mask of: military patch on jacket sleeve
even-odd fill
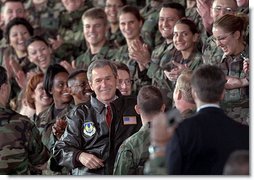
[[[137,121],[136,116],[123,116],[123,121],[124,125],[130,125],[137,124]]]
[[[94,135],[96,131],[96,127],[95,129],[94,124],[93,122],[85,122],[83,125],[83,133],[88,136],[90,137]]]

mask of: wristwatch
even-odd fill
[[[165,152],[166,151],[166,147],[164,146],[156,146],[150,145],[148,149],[149,153],[152,154],[160,152]]]

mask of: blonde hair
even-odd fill
[[[175,88],[176,91],[181,90],[183,97],[184,100],[190,103],[195,103],[192,96],[191,89],[191,79],[192,71],[190,70],[184,70],[180,75],[177,80]]]

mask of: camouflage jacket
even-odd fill
[[[167,105],[167,106],[171,107],[172,103],[174,87],[174,84],[170,81],[168,80],[163,71],[164,71],[164,67],[166,63],[170,62],[170,55],[173,51],[177,51],[176,50],[174,47],[173,42],[169,44],[165,43],[167,42],[165,40],[164,43],[159,46],[154,50],[153,51],[151,57],[151,62],[148,69],[147,74],[152,80],[152,85],[153,85],[157,87],[162,91],[162,93],[166,100],[165,101]]]
[[[186,17],[187,17],[193,21],[197,26],[198,31],[199,29],[199,34],[200,38],[197,44],[199,50],[202,51],[203,43],[204,45],[208,37],[208,33],[207,33],[203,24],[202,18],[201,17],[198,12],[197,13],[196,7],[194,8],[190,8],[186,9]]]
[[[147,69],[140,71],[138,64],[136,61],[129,58],[128,46],[126,45],[125,45],[121,47],[117,52],[114,59],[116,60],[114,61],[119,61],[127,65],[130,71],[131,76],[133,80],[133,94],[137,95],[137,93],[142,86],[146,85],[151,84],[151,80],[147,75]]]
[[[59,28],[58,33],[64,41],[64,43],[55,51],[57,56],[58,57],[62,59],[64,58],[68,60],[70,59],[74,59],[79,56],[82,52],[86,51],[87,47],[86,48],[86,43],[84,43],[83,29],[82,18],[83,13],[90,7],[86,6],[82,7],[78,10],[69,14],[66,10],[61,12],[60,16],[60,24]]]
[[[26,117],[19,114],[11,110],[6,108],[0,107],[0,137],[1,141],[0,146],[0,158],[1,156],[0,165],[0,174],[17,175],[25,174],[29,174],[29,165],[33,166],[40,165],[44,164],[49,159],[49,154],[47,149],[41,141],[41,137],[39,132],[33,122]]]
[[[59,21],[60,14],[64,9],[64,8],[61,2],[55,2],[55,0],[50,0],[52,1],[48,1],[48,2],[45,6],[40,9],[37,10],[32,4],[31,2],[29,8],[27,9],[28,15],[29,13],[28,19],[31,23],[34,29],[36,35],[42,35],[46,38],[54,38],[56,37],[60,22]]]
[[[176,62],[180,63],[181,64],[187,64],[187,66],[190,70],[194,70],[195,69],[204,62],[202,60],[202,56],[201,52],[200,52],[196,49],[195,48],[191,54],[188,59],[183,59],[182,55],[179,51],[175,51],[175,52],[172,56],[171,58]]]
[[[109,29],[106,34],[107,40],[111,43],[109,44],[114,44],[115,47],[119,47],[125,45],[126,43],[124,36],[122,34],[120,29],[118,27],[118,30],[114,33],[112,33],[110,29]]]
[[[118,151],[117,157],[115,161],[113,174],[116,175],[141,175],[143,174],[144,166],[145,162],[149,159],[149,155],[148,148],[150,144],[150,136],[149,123],[143,125],[139,131],[124,141],[120,147]]]
[[[17,62],[17,64],[19,64],[21,69],[25,74],[36,67],[36,65],[30,62],[27,57],[25,57],[19,58],[16,53],[14,49],[10,46],[8,46],[8,47],[0,49],[0,65],[4,66],[6,68],[5,62],[10,60],[11,59]],[[18,84],[15,79],[14,74],[12,74],[10,78],[11,90],[11,92],[10,99],[15,98],[17,97],[21,89],[20,88]]]
[[[149,46],[153,48],[154,47],[156,47],[158,42],[156,40],[159,38],[157,37],[160,33],[158,30],[158,25],[159,13],[161,6],[160,6],[156,8],[152,8],[151,9],[150,4],[140,10],[142,16],[143,16],[145,20],[141,30],[142,38],[145,39],[146,42],[148,42]]]
[[[226,90],[224,98],[221,104],[222,107],[230,117],[239,122],[241,122],[245,124],[248,124],[248,120],[249,116],[249,86],[245,86],[247,87],[243,87],[234,89]],[[223,55],[223,57],[218,65],[224,72],[227,76],[239,78],[244,78],[247,76],[246,75],[243,71],[243,59],[241,55],[233,56],[229,56]],[[249,47],[247,44],[244,51],[240,54],[244,54],[245,57],[249,57]]]
[[[115,54],[117,50],[114,47],[112,43],[106,42],[101,48],[99,52],[98,53],[93,55],[90,50],[91,49],[87,49],[85,53],[81,55],[77,58],[76,63],[77,67],[83,68],[87,70],[87,69],[91,62],[92,62],[99,59],[113,60]]]
[[[215,65],[219,63],[220,63],[221,59],[222,59],[223,53],[222,49],[218,47],[213,36],[209,36],[211,37],[208,37],[203,47],[202,52],[203,56],[202,54],[203,62],[205,64],[210,64]]]

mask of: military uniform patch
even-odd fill
[[[132,125],[137,124],[137,121],[136,116],[124,116],[123,119],[123,124],[126,125]]]
[[[96,127],[95,129],[94,124],[93,122],[85,122],[83,125],[84,129],[83,127],[83,133],[88,136],[90,136],[90,137],[94,135],[96,131]]]

